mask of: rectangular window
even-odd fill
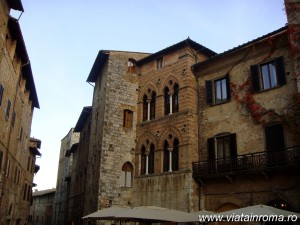
[[[2,84],[0,84],[0,105],[1,107],[3,95],[4,91],[4,88]]]
[[[15,123],[16,114],[17,113],[13,112],[12,117],[12,127],[14,127]]]
[[[136,62],[137,61],[131,58],[129,58],[128,61],[128,65],[127,72],[129,73],[133,73],[137,72],[135,71],[136,67],[135,68]]]
[[[227,97],[227,83],[226,78],[224,78],[214,81],[215,98],[215,102],[216,104],[221,103],[228,100]]]
[[[205,81],[206,95],[206,100],[207,104],[212,105],[213,105],[229,101],[230,99],[230,82],[229,75],[227,75],[219,79],[213,80]]]
[[[125,128],[132,128],[133,124],[133,112],[130,110],[124,110],[124,114],[123,125]]]
[[[163,57],[159,57],[161,58],[156,59],[156,66],[157,70],[158,70],[162,68],[163,68]]]
[[[252,90],[255,91],[259,91],[271,89],[285,84],[286,82],[285,72],[284,65],[283,57],[279,57],[274,60],[267,62],[263,64],[252,65],[250,68],[251,73],[252,85]]]
[[[25,182],[24,186],[23,199],[24,200],[26,200],[27,189],[27,185]]]
[[[222,159],[230,157],[232,158],[236,157],[237,153],[236,142],[236,134],[234,133],[232,134],[216,135],[215,137],[209,138],[207,140],[208,155],[208,159],[211,160]]]
[[[6,118],[9,119],[10,111],[11,106],[11,102],[12,101],[8,100],[6,112]]]

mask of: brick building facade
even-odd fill
[[[191,70],[191,66],[197,62],[202,61],[216,54],[216,53],[189,39],[185,40],[158,52],[150,55],[137,62],[139,77],[139,88],[137,106],[138,106],[137,117],[137,143],[135,148],[134,181],[134,205],[153,205],[187,211],[192,211],[194,207],[196,196],[194,192],[196,188],[193,180],[191,171],[192,161],[197,157],[198,139],[197,82]]]

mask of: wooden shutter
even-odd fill
[[[260,91],[260,82],[259,69],[259,65],[254,65],[250,66],[251,75],[252,85],[252,90],[255,91]]]
[[[232,134],[230,134],[230,154],[231,158],[236,158],[237,156],[237,147],[236,138],[236,134],[234,133]]]
[[[283,57],[280,57],[275,60],[276,70],[278,82],[279,85],[283,85],[287,83],[286,82],[285,70]]]
[[[227,93],[227,99],[230,100],[231,96],[230,81],[230,77],[228,73],[225,77],[226,79],[226,87],[227,91],[226,89]]]
[[[208,160],[215,160],[216,156],[215,158],[215,145],[214,138],[208,138],[207,141],[208,157]]]
[[[213,103],[213,93],[212,86],[212,82],[211,80],[209,81],[205,81],[206,95],[206,102],[208,105],[212,105]]]

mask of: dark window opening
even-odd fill
[[[174,87],[174,93],[172,97],[172,112],[175,113],[179,111],[179,88],[178,84],[175,84]]]
[[[164,91],[164,107],[165,115],[169,115],[170,113],[170,92],[168,87],[166,87]]]

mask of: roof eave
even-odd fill
[[[101,70],[107,59],[110,51],[100,50],[96,58],[91,70],[87,79],[87,82],[96,82],[97,79],[101,71]]]
[[[81,113],[74,129],[74,132],[81,132],[83,128],[83,126],[86,121],[86,120],[92,111],[92,106],[86,106],[88,107],[84,107]]]
[[[247,48],[252,45],[259,42],[264,41],[268,38],[272,36],[277,35],[285,31],[289,27],[285,26],[284,26],[272,32],[262,36],[253,40],[238,46],[228,50],[222,53],[218,54],[213,57],[207,59],[192,66],[192,70],[195,71],[199,69],[200,67],[205,65],[213,61],[213,60],[217,60],[223,57],[227,56],[243,49]]]
[[[11,9],[12,9],[24,12],[24,10],[21,0],[8,0],[6,1],[8,5]]]
[[[177,50],[187,46],[190,47],[191,47],[197,51],[200,52],[209,57],[216,55],[217,53],[192,40],[189,38],[187,39],[182,41],[166,48],[150,55],[136,62],[138,66],[143,65],[143,64],[153,60],[161,56]]]

